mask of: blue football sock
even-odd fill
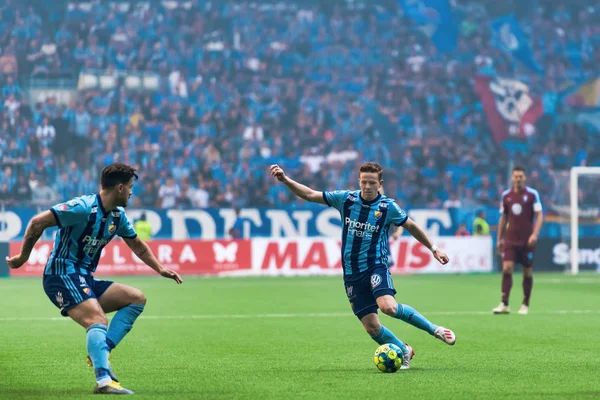
[[[108,331],[106,340],[109,350],[112,351],[132,328],[134,323],[137,318],[144,310],[144,305],[136,304],[131,304],[119,310],[112,319]]]
[[[94,324],[87,328],[87,332],[86,341],[88,353],[93,363],[96,375],[96,379],[100,387],[110,383],[111,379],[109,374],[110,368],[108,359],[109,351],[106,341],[107,327],[102,324]]]
[[[401,348],[404,354],[407,354],[407,349],[404,343],[395,336],[392,332],[382,325],[378,334],[372,337],[372,339],[381,345],[391,343],[396,345]]]
[[[398,304],[397,306],[395,318],[397,318],[429,333],[433,335],[437,327],[436,325],[432,323],[412,307],[404,304]]]

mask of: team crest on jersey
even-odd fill
[[[87,295],[89,296],[91,292],[91,289],[89,287],[85,287],[84,289],[83,287],[83,292]]]
[[[378,274],[373,274],[371,277],[371,285],[372,289],[376,288],[377,287],[381,284],[382,280],[381,276]]]
[[[380,219],[382,215],[382,212],[379,210],[378,210],[374,212],[374,215],[376,219]]]
[[[114,233],[117,227],[116,226],[114,223],[111,223],[108,228],[108,230],[110,234]]]
[[[73,201],[70,201],[67,203],[70,207],[73,207],[77,204]]]
[[[528,196],[526,195],[524,195],[523,198],[524,201],[526,202],[528,198]]]

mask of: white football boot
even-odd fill
[[[453,331],[444,327],[440,326],[434,331],[434,336],[449,345],[454,345],[456,341],[456,337]]]
[[[409,369],[411,360],[414,356],[414,352],[413,348],[409,345],[405,343],[405,346],[407,350],[407,353],[403,355],[403,357],[402,364],[400,369],[402,370]]]
[[[518,312],[518,314],[525,315],[529,314],[528,313],[528,306],[524,304],[522,304]]]
[[[500,302],[500,304],[495,308],[491,311],[495,314],[509,314],[510,312],[510,308],[502,302]]]

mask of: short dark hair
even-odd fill
[[[382,179],[383,169],[378,163],[374,162],[367,162],[360,166],[359,170],[359,174],[363,172],[372,173],[378,173],[378,179],[380,180]]]
[[[526,169],[524,167],[520,166],[515,166],[512,170],[512,172],[516,172],[519,171],[524,173],[524,174],[526,173]]]
[[[129,182],[132,178],[138,179],[137,170],[134,168],[124,164],[118,163],[114,163],[107,166],[103,169],[101,177],[101,185],[102,189],[110,189],[120,184],[125,184]]]

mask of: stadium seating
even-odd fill
[[[546,72],[541,76],[516,63],[493,43],[490,22],[502,12],[494,1],[455,1],[455,11],[460,17],[458,45],[452,54],[441,53],[393,1],[251,3],[234,1],[177,3],[112,3],[97,1],[26,8],[16,1],[6,1],[0,9],[0,85],[3,107],[0,125],[0,201],[5,205],[41,205],[96,190],[98,170],[115,160],[140,166],[142,182],[136,186],[134,206],[158,207],[263,206],[289,204],[296,201],[266,174],[268,164],[279,163],[292,175],[318,189],[355,187],[356,167],[366,160],[378,160],[386,169],[386,191],[406,207],[440,208],[451,197],[470,206],[495,206],[506,184],[510,159],[529,168],[531,185],[546,193],[553,193],[554,173],[574,165],[600,165],[599,134],[595,127],[560,119],[549,111],[537,122],[535,134],[526,140],[498,146],[491,139],[490,127],[472,86],[475,74],[488,71],[511,75],[528,84],[534,96],[543,97],[546,111],[552,109],[553,97],[568,80],[592,76],[600,61],[600,10],[593,0],[575,14],[565,0],[539,4],[516,15],[531,38],[532,52]],[[151,71],[160,74],[160,89],[151,92],[126,89],[80,89],[78,99],[62,105],[55,97],[33,103],[24,89],[31,79],[75,78],[86,71]]]

